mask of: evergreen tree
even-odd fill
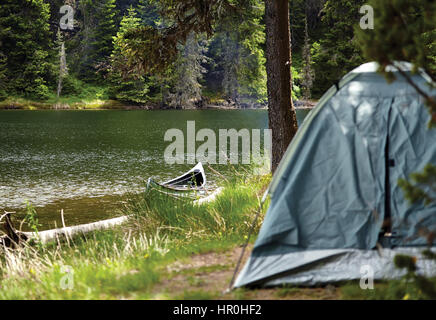
[[[109,67],[109,59],[113,49],[113,37],[117,34],[116,15],[117,14],[115,0],[100,0],[96,2],[85,0],[81,4],[81,12],[83,16],[83,21],[82,42],[84,45],[80,59],[81,63],[79,73],[81,78],[85,80],[96,81],[101,81]]]
[[[319,43],[319,50],[314,57],[314,66],[316,77],[314,84],[314,92],[318,95],[322,94],[332,85],[347,73],[364,62],[362,56],[361,51],[354,34],[354,27],[359,24],[361,16],[358,9],[366,2],[363,0],[328,0],[325,5],[322,11],[323,13],[322,22],[326,31]]]
[[[131,6],[122,20],[117,35],[113,39],[113,46],[114,48],[111,57],[111,65],[109,78],[111,83],[110,94],[115,99],[128,102],[143,103],[147,102],[149,87],[145,76],[140,76],[134,77],[131,75],[126,75],[124,68],[126,64],[126,58],[122,53],[122,48],[124,45],[124,36],[128,30],[138,28],[141,23],[141,19],[137,16],[137,12]]]
[[[240,86],[240,95],[244,98],[253,99],[257,102],[266,103],[267,99],[267,83],[265,49],[265,43],[266,39],[265,32],[265,26],[263,23],[263,18],[265,11],[262,1],[256,1],[251,10],[247,12],[247,18],[239,24],[238,31],[239,35],[238,38],[240,42],[239,48],[240,66],[238,72],[238,78]]]
[[[266,76],[264,51],[265,35],[265,28],[261,21],[264,11],[260,1],[251,11],[249,16],[242,22],[237,20],[227,19],[223,21],[217,26],[215,34],[210,44],[210,56],[213,62],[210,66],[212,77],[208,79],[209,85],[214,85],[210,82],[219,80],[220,84],[220,89],[223,93],[225,98],[234,102],[238,105],[242,102],[247,101],[265,102],[266,98]]]
[[[216,34],[211,44],[213,51],[214,69],[218,71],[221,79],[220,83],[222,92],[227,101],[232,101],[238,105],[240,93],[240,85],[238,77],[238,70],[241,64],[240,59],[240,49],[238,35],[236,32],[225,31]]]
[[[105,63],[112,52],[113,46],[113,36],[116,36],[117,28],[115,19],[116,13],[116,7],[115,0],[102,0],[97,6],[96,14],[95,18],[96,18],[97,23],[93,37],[92,45],[94,48],[93,54],[95,63],[97,64]]]
[[[195,104],[201,101],[202,86],[200,82],[202,80],[202,76],[206,71],[202,64],[206,63],[207,59],[205,55],[206,51],[206,47],[204,41],[198,41],[197,36],[193,33],[188,36],[186,43],[180,49],[179,57],[174,65],[174,85],[173,87],[165,99],[170,106],[180,108],[193,108]]]
[[[8,80],[6,76],[7,68],[7,58],[0,50],[0,101],[5,99],[7,96],[7,86]],[[0,43],[0,49],[1,47],[1,41]]]
[[[46,99],[49,94],[49,90],[48,85],[45,79],[50,77],[51,66],[49,57],[52,51],[50,38],[51,38],[49,23],[49,5],[40,0],[4,0],[0,8],[0,39],[2,55],[7,57],[3,58],[3,62],[6,66],[6,71],[3,70],[3,77],[8,79],[9,82],[8,87],[13,93],[39,99]]]
[[[161,22],[161,18],[159,14],[159,10],[156,1],[152,0],[139,0],[138,6],[137,7],[137,11],[141,20],[141,24],[144,25],[150,26],[156,28]]]
[[[291,34],[293,51],[298,55],[301,51],[304,45],[305,33],[305,25],[307,19],[308,31],[308,35],[313,41],[317,41],[322,37],[325,32],[321,19],[321,15],[320,14],[326,1],[327,0],[290,0],[290,16]]]

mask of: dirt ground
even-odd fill
[[[231,300],[235,299],[262,300],[280,300],[284,299],[309,300],[325,300],[340,299],[340,290],[333,286],[328,286],[324,288],[307,288],[285,287],[261,289],[250,290],[246,289],[239,289],[227,292],[237,262],[242,251],[242,247],[237,247],[227,252],[223,253],[211,252],[206,254],[196,255],[185,261],[179,261],[167,266],[166,270],[167,274],[166,278],[154,287],[152,296],[156,299],[224,299]],[[251,245],[246,250],[240,269],[244,266],[245,262],[248,258],[251,251]]]

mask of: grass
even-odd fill
[[[135,198],[128,206],[128,211],[134,215],[138,224],[143,225],[147,232],[151,232],[157,229],[163,230],[173,238],[185,241],[194,238],[204,238],[211,237],[221,238],[232,234],[236,234],[240,233],[247,234],[251,224],[250,216],[251,218],[259,200],[253,195],[256,187],[261,187],[258,182],[254,185],[242,184],[235,187],[229,183],[224,189],[220,195],[214,202],[202,205],[195,205],[189,201],[178,200],[168,201],[168,197],[164,196],[146,196],[142,199]],[[260,182],[266,183],[266,180]]]
[[[0,101],[0,110],[5,109],[28,110],[43,110],[60,109],[83,110],[112,109],[123,109],[125,105],[118,101],[110,100],[74,97],[71,97],[58,99],[52,98],[43,102],[35,101],[19,97],[9,97],[2,101]]]
[[[125,209],[125,214],[132,214],[133,218],[127,224],[112,230],[99,232],[72,239],[69,245],[63,242],[37,247],[29,245],[14,251],[6,250],[0,259],[0,299],[147,299],[159,297],[153,289],[155,285],[162,281],[178,275],[180,272],[169,272],[167,266],[178,261],[187,261],[192,255],[213,252],[222,253],[245,242],[247,232],[258,206],[258,198],[271,177],[241,177],[225,185],[224,190],[213,203],[198,205],[188,202],[142,194],[133,198]],[[188,289],[183,293],[170,293],[160,296],[162,298],[205,299],[216,297],[218,293],[214,292]],[[220,267],[205,267],[195,271],[184,271],[194,286],[202,283],[195,277],[198,272],[210,272],[221,270]]]
[[[288,286],[284,286],[280,288],[276,291],[276,296],[279,298],[283,298],[288,296],[293,295],[296,293],[298,293],[300,289],[296,287]]]
[[[59,109],[71,109],[75,110],[88,109],[117,109],[122,108],[126,105],[118,101],[109,99],[107,88],[98,85],[86,84],[78,80],[76,80],[74,91],[68,92],[58,98],[55,92],[51,92],[49,97],[43,101],[38,101],[34,99],[17,96],[10,96],[0,102],[0,109],[38,110]]]
[[[361,290],[358,282],[350,282],[342,286],[341,290],[344,298],[351,300],[363,300],[361,299],[370,300],[432,300],[436,299],[436,278],[421,278],[421,281],[406,277],[396,280],[382,281],[374,282],[374,290]],[[425,281],[424,284],[421,282]]]

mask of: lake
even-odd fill
[[[16,218],[22,217],[27,202],[35,206],[43,229],[60,226],[60,209],[64,209],[66,224],[71,225],[95,221],[119,215],[126,194],[142,192],[145,186],[144,181],[152,175],[159,181],[176,176],[194,166],[189,164],[179,164],[169,165],[164,162],[164,150],[171,142],[164,142],[164,134],[168,129],[176,128],[186,132],[187,121],[195,121],[196,129],[209,128],[216,132],[220,129],[264,129],[268,127],[267,110],[199,110],[115,111],[59,111],[0,111],[0,210],[16,211]],[[228,165],[213,165],[213,168],[225,175],[232,174]],[[219,179],[205,166],[206,174],[212,185]],[[309,111],[297,110],[297,116],[300,122]]]

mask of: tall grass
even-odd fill
[[[135,223],[147,232],[152,232],[159,229],[166,234],[177,238],[181,237],[186,238],[194,237],[201,238],[215,236],[227,236],[235,234],[247,234],[255,213],[258,208],[262,189],[267,185],[268,177],[252,178],[226,182],[222,191],[214,201],[210,203],[199,204],[183,199],[176,199],[167,195],[153,191],[149,191],[136,197],[130,201],[126,207],[126,214],[131,214]]]
[[[196,205],[191,202],[145,193],[131,198],[124,211],[132,217],[125,225],[106,231],[100,231],[71,239],[67,242],[58,242],[42,246],[26,245],[16,250],[4,249],[0,257],[0,299],[112,299],[129,298],[133,299],[152,298],[152,286],[168,275],[165,266],[176,260],[184,259],[195,253],[225,250],[230,247],[244,242],[259,202],[259,198],[270,177],[239,177],[233,181],[226,183],[223,191],[214,202]],[[72,275],[73,283],[72,288],[64,289],[61,285],[67,275]],[[65,272],[65,265],[70,273]]]

